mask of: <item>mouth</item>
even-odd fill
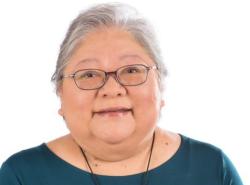
[[[105,116],[123,116],[129,113],[132,113],[133,112],[132,108],[119,107],[115,107],[113,108],[102,109],[98,111],[96,111],[95,110],[94,115]]]

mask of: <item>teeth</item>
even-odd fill
[[[116,112],[125,111],[123,112],[128,111],[130,111],[132,109],[118,109],[120,110],[115,110],[105,111],[101,111],[97,113],[103,113],[112,112]]]
[[[129,109],[120,109],[118,110],[106,111],[103,112],[116,112],[125,111],[129,111]]]

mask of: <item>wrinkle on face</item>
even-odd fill
[[[61,109],[66,119],[67,125],[74,139],[83,145],[92,153],[100,153],[99,148],[102,148],[104,153],[114,144],[122,146],[116,150],[124,150],[124,146],[129,151],[123,151],[124,155],[127,153],[139,150],[140,146],[156,126],[161,108],[161,94],[159,88],[157,70],[150,70],[146,82],[137,86],[122,86],[111,76],[103,87],[97,90],[82,90],[77,88],[73,80],[68,78],[63,81],[62,88],[60,95],[62,105]],[[145,50],[136,41],[130,33],[119,29],[116,28],[103,31],[99,30],[88,35],[71,57],[68,65],[65,69],[65,74],[72,74],[77,70],[89,68],[100,69],[108,72],[113,71],[124,65],[139,63],[149,66],[155,65]],[[94,116],[93,112],[94,110],[102,108],[112,107],[113,106],[131,106],[133,109],[132,114],[128,114],[123,117]]]

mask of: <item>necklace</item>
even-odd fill
[[[148,172],[151,159],[153,149],[154,145],[155,135],[155,131],[153,134],[153,137],[151,145],[149,157],[147,165],[146,172],[143,173],[142,179],[141,181],[141,185],[145,185],[147,184]],[[90,169],[91,174],[91,178],[94,184],[96,185],[100,185],[100,184],[98,180],[97,176],[93,171],[90,165],[85,153],[82,148],[82,147],[79,146],[79,147],[84,158],[87,164],[89,169]]]

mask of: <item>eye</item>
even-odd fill
[[[85,72],[87,73],[83,73],[81,76],[81,77],[88,78],[94,77],[96,75],[92,72]]]
[[[127,67],[125,70],[126,73],[139,73],[141,71],[139,67],[133,66],[131,67]]]
[[[83,79],[81,80],[92,79],[98,77],[100,77],[100,75],[98,71],[93,71],[89,70],[91,71],[80,71],[75,75],[77,79]]]

